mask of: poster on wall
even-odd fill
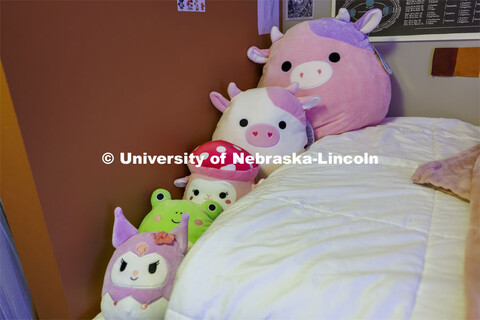
[[[257,14],[258,34],[260,35],[265,34],[269,34],[273,26],[279,26],[279,1],[273,0],[263,0],[261,1],[257,1]]]
[[[332,0],[332,16],[335,16],[340,8],[345,8],[349,11],[352,21],[358,20],[368,10],[375,8],[382,10],[383,17],[378,27],[369,34],[371,42],[380,41],[404,41],[427,40],[457,40],[480,39],[480,0],[474,0]]]
[[[286,0],[286,20],[298,20],[313,19],[314,9],[314,0]]]
[[[187,12],[205,12],[205,0],[177,0],[177,7],[178,11]]]

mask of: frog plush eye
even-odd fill
[[[202,205],[205,209],[205,212],[213,221],[223,210],[219,203],[218,203],[214,201],[205,201]]]
[[[163,202],[167,200],[171,200],[171,196],[169,192],[167,190],[163,189],[158,189],[154,191],[151,197],[151,201],[152,207],[155,207],[158,203]]]

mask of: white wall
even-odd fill
[[[392,100],[388,116],[421,116],[432,117],[455,118],[475,124],[480,126],[480,78],[462,77],[434,77],[430,75],[433,52],[434,48],[445,47],[480,47],[480,41],[476,40],[468,41],[430,41],[374,43],[375,46],[386,59],[393,70],[392,81]],[[329,17],[331,12],[331,0],[315,0],[315,18]],[[283,32],[300,21],[285,21],[285,9],[283,15]],[[285,1],[282,8],[286,8]]]

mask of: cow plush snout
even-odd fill
[[[290,75],[290,79],[291,83],[295,82],[299,82],[299,88],[304,89],[308,89],[320,86],[327,82],[333,74],[333,70],[330,64],[326,62],[322,61],[310,61],[299,65],[293,69]]]
[[[276,145],[280,139],[280,135],[277,129],[271,125],[267,124],[254,124],[248,128],[245,134],[245,137],[248,143],[254,146],[259,147],[270,147]]]

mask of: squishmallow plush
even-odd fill
[[[254,156],[261,155],[263,163],[259,163],[262,178],[267,176],[283,163],[273,161],[273,156],[284,156],[305,151],[309,144],[308,133],[310,127],[306,118],[305,110],[320,103],[320,98],[316,96],[298,98],[294,96],[298,89],[298,84],[294,83],[286,88],[278,87],[255,88],[241,92],[233,82],[227,87],[231,102],[216,92],[211,92],[210,98],[214,106],[223,113],[213,134],[212,140],[224,140],[234,144],[246,150]]]
[[[164,315],[172,290],[177,270],[186,252],[188,241],[188,214],[182,215],[177,227],[169,232],[149,232],[141,233],[126,220],[121,209],[116,207],[112,241],[116,249],[107,267],[102,290],[101,313],[96,319],[118,320],[147,319],[163,319]]]
[[[356,22],[350,22],[349,12],[343,7],[336,18],[324,18],[300,23],[291,28],[283,35],[275,26],[271,33],[272,46],[268,49],[249,48],[247,54],[252,61],[265,64],[258,87],[281,86],[285,87],[296,81],[299,85],[297,97],[316,95],[321,97],[321,103],[307,111],[307,117],[314,129],[316,140],[327,135],[337,134],[379,123],[387,113],[391,97],[390,69],[369,42],[368,33],[375,29],[382,19],[382,11],[378,9],[369,10]]]
[[[219,203],[224,210],[239,199],[252,190],[255,185],[255,179],[259,171],[259,167],[255,162],[251,163],[246,162],[247,157],[251,156],[249,152],[231,143],[221,140],[207,142],[196,148],[192,153],[196,159],[201,158],[200,162],[196,160],[187,164],[192,175],[177,179],[174,182],[177,187],[185,187],[183,198],[200,204],[208,200],[213,200]]]
[[[216,202],[211,200],[205,201],[201,204],[185,200],[172,200],[169,191],[162,189],[158,189],[153,192],[151,198],[152,210],[146,215],[138,228],[139,232],[160,231],[170,232],[173,229],[183,220],[181,218],[184,213],[188,213],[190,217],[188,231],[188,237],[189,245],[193,245],[223,210],[221,206]]]

